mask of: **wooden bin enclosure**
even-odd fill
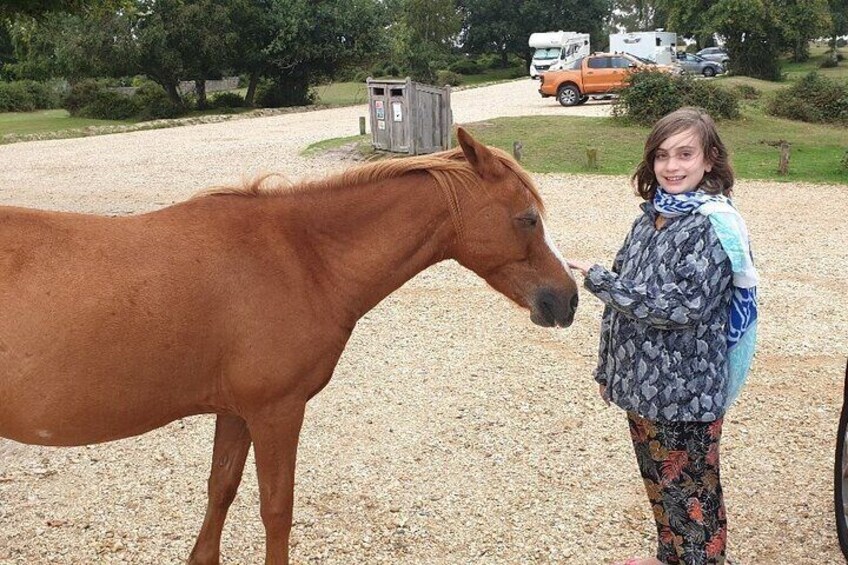
[[[409,78],[402,80],[373,80],[370,76],[367,81],[372,142],[373,147],[380,150],[413,155],[430,153],[450,148],[451,140],[452,114],[450,107],[450,85],[443,88],[414,82]]]

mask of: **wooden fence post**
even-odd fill
[[[516,160],[520,162],[522,157],[522,153],[523,145],[520,141],[513,141],[513,155]]]
[[[595,148],[586,148],[587,160],[587,167],[590,169],[597,169],[598,166],[597,161],[597,156],[598,150]]]
[[[787,175],[789,171],[790,152],[791,144],[785,141],[781,141],[779,146],[780,150],[780,156],[778,172],[781,175]]]
[[[359,127],[360,135],[365,135],[366,131],[366,119],[364,116],[360,116],[359,119]]]

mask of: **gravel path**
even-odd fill
[[[528,316],[452,262],[422,273],[362,318],[329,386],[309,404],[300,447],[292,555],[295,563],[488,564],[559,563],[594,565],[651,551],[651,521],[631,451],[623,414],[599,401],[590,375],[595,359],[600,303],[585,295],[573,328],[557,331],[533,327]],[[737,201],[749,223],[762,276],[761,345],[748,386],[726,422],[722,465],[730,524],[730,551],[745,565],[841,563],[832,518],[832,452],[841,399],[848,330],[848,256],[848,187],[740,182]],[[137,438],[84,448],[52,449],[0,442],[0,564],[180,563],[186,558],[202,519],[214,418],[192,417]],[[348,163],[297,156],[300,149],[317,140],[356,134],[364,106],[90,138],[0,145],[0,203],[110,214],[133,213],[165,206],[209,185],[236,182],[259,171],[281,171],[294,179],[325,174]],[[637,211],[625,177],[534,175],[548,206],[550,227],[566,255],[610,261]],[[503,115],[608,113],[609,105],[592,103],[570,110],[537,96],[534,83],[526,80],[453,93],[455,122],[473,122]],[[223,537],[225,563],[261,563],[264,539],[258,513],[258,494],[251,460]],[[797,206],[826,192],[829,206]]]

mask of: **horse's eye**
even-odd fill
[[[521,216],[517,218],[517,221],[524,226],[529,227],[535,227],[538,221],[538,216],[531,214],[527,215]]]

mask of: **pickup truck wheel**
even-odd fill
[[[560,87],[557,93],[557,99],[562,106],[575,106],[580,100],[581,96],[579,91],[574,85],[565,85]]]
[[[711,66],[705,66],[702,72],[704,77],[711,77],[715,76],[716,72],[715,68]]]

